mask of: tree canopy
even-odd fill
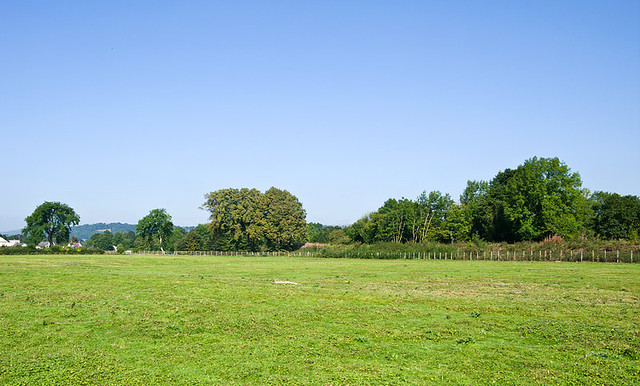
[[[51,245],[63,243],[68,243],[71,226],[79,224],[80,218],[73,209],[64,203],[56,202],[45,202],[37,207],[32,214],[25,219],[27,226],[22,230],[22,234],[29,244],[36,244],[46,239]]]
[[[640,228],[640,199],[635,196],[623,196],[599,192],[590,197],[588,191],[583,188],[580,176],[557,158],[541,158],[533,157],[514,169],[506,169],[497,173],[491,181],[468,181],[459,203],[454,203],[450,196],[437,191],[423,192],[416,200],[402,199],[389,199],[376,211],[365,216],[344,230],[352,241],[365,243],[386,242],[464,241],[476,237],[489,241],[508,241],[541,240],[550,235],[572,238],[585,234],[595,234],[608,238],[636,238]]]
[[[216,248],[222,250],[244,250],[248,251],[269,250],[289,250],[295,248],[296,244],[305,242],[307,228],[306,213],[298,199],[286,190],[281,190],[273,187],[263,193],[256,189],[243,188],[239,189],[231,188],[218,190],[205,195],[206,200],[202,207],[210,212],[210,227]]]
[[[356,243],[372,244],[381,242],[402,243],[451,242],[483,240],[497,242],[538,241],[550,236],[569,238],[592,236],[609,239],[626,239],[637,241],[640,230],[640,198],[631,195],[623,196],[615,193],[597,192],[591,195],[583,188],[580,176],[557,158],[541,158],[533,157],[517,167],[500,171],[489,181],[469,181],[458,202],[439,190],[423,191],[416,199],[390,198],[377,210],[366,215],[347,227],[327,226],[317,223],[306,223],[306,212],[297,197],[287,191],[272,187],[263,193],[257,189],[241,188],[222,189],[208,193],[201,208],[210,212],[209,223],[199,225],[190,231],[175,227],[165,209],[155,209],[139,221],[135,232],[102,232],[107,228],[129,224],[95,224],[87,227],[104,233],[92,235],[87,244],[104,250],[149,249],[200,251],[268,251],[291,250],[306,242],[341,244]],[[23,230],[24,241],[35,244],[45,239],[52,243],[68,242],[71,226],[78,224],[79,218],[72,208],[58,202],[44,202],[26,219],[27,225]]]
[[[593,207],[594,213],[593,224],[595,232],[602,237],[615,239],[626,238],[637,240],[640,229],[640,198],[631,195],[623,196],[615,193],[597,192],[593,196]]]
[[[539,158],[535,157],[526,161],[515,170],[508,169],[499,173],[489,184],[484,197],[477,199],[481,204],[476,208],[478,212],[472,214],[473,221],[477,221],[485,226],[483,238],[495,241],[507,241],[540,240],[549,235],[574,236],[582,230],[585,219],[583,211],[587,198],[587,192],[581,188],[582,182],[578,173],[571,172],[568,166],[556,158]],[[491,221],[487,224],[486,209],[490,211]]]
[[[158,248],[162,250],[166,247],[166,243],[175,228],[171,220],[171,216],[167,213],[165,209],[152,209],[148,215],[139,220],[136,230],[140,237],[147,242],[149,247],[154,248]]]

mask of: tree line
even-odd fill
[[[297,197],[287,191],[272,187],[263,193],[256,189],[223,189],[209,193],[205,197],[205,201],[201,208],[210,212],[210,223],[198,225],[190,231],[174,226],[172,219],[165,209],[152,209],[149,214],[138,221],[135,232],[108,232],[95,233],[85,242],[85,246],[105,250],[171,250],[195,251],[206,250],[231,251],[276,251],[297,249],[305,242],[307,232],[306,213]],[[80,218],[76,212],[66,204],[58,202],[45,202],[34,210],[33,214],[25,219],[27,225],[22,231],[21,240],[33,246],[43,241],[48,241],[50,245],[63,245],[69,242],[71,227],[79,223]]]
[[[344,229],[351,241],[369,244],[380,242],[412,243],[435,242],[450,243],[475,239],[493,242],[539,241],[552,236],[570,239],[581,237],[637,240],[640,229],[640,199],[636,196],[602,192],[591,193],[583,187],[580,176],[557,158],[540,158],[534,157],[516,168],[501,171],[490,181],[469,181],[457,204],[450,196],[439,191],[424,192],[414,200],[404,198],[387,200],[381,208],[367,215]]]
[[[287,191],[273,187],[264,192],[247,188],[227,188],[208,193],[201,208],[210,213],[209,222],[197,226],[190,231],[174,226],[166,209],[154,209],[136,224],[136,231],[95,233],[86,241],[87,246],[107,250],[114,249],[204,251],[277,251],[298,249],[304,242],[337,244],[416,243],[452,243],[471,240],[493,242],[539,241],[551,237],[571,239],[581,238],[624,239],[637,242],[640,229],[640,200],[637,196],[603,192],[590,192],[583,187],[580,176],[557,158],[540,158],[534,157],[515,168],[498,172],[491,181],[469,181],[457,203],[449,194],[438,191],[424,192],[415,199],[388,199],[379,209],[364,216],[353,224],[343,227],[306,222],[306,213],[297,197]],[[80,217],[66,203],[44,202],[26,220],[27,225],[22,231],[22,241],[34,245],[45,239],[52,244],[67,243],[71,227],[78,224]]]

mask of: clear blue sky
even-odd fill
[[[84,222],[136,222],[153,208],[166,208],[178,226],[207,222],[208,214],[199,209],[207,192],[229,187],[282,188],[296,195],[306,208],[308,221],[345,225],[380,207],[387,198],[415,198],[423,191],[440,190],[457,200],[469,179],[491,180],[499,170],[516,167],[532,156],[558,157],[582,176],[584,188],[640,195],[640,1],[628,1],[144,1],[5,1],[0,2],[0,159],[3,171],[0,193],[0,232],[22,228],[26,217],[43,201],[62,201],[74,208]]]

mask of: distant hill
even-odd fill
[[[81,240],[86,240],[90,238],[92,234],[97,233],[101,233],[108,230],[113,233],[119,232],[126,233],[130,231],[136,232],[136,225],[123,223],[97,223],[93,224],[90,224],[75,226],[71,228],[71,236],[74,236]]]
[[[71,227],[71,237],[75,236],[80,240],[87,240],[95,233],[101,233],[107,230],[113,233],[119,232],[126,233],[130,231],[136,232],[136,224],[118,223],[96,223],[94,224],[88,224]],[[21,233],[21,229],[12,231],[0,232],[0,234],[8,236],[16,235]],[[194,229],[194,226],[184,226],[179,228],[185,229],[187,232]]]
[[[136,224],[118,223],[96,223],[94,224],[87,224],[83,225],[75,226],[71,228],[71,236],[76,236],[80,240],[88,240],[92,234],[101,233],[107,230],[113,233],[119,232],[126,233],[130,231],[136,232]],[[196,227],[192,226],[179,227],[186,230],[187,232],[192,230]]]
[[[5,236],[10,236],[17,235],[21,233],[21,230],[9,230],[11,231],[0,232],[0,234],[7,235]]]

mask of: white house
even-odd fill
[[[4,246],[9,247],[18,246],[22,245],[19,240],[10,240],[8,241],[1,237],[0,238],[0,247]]]
[[[40,249],[47,248],[51,247],[51,245],[48,241],[44,241],[36,245],[36,249]]]

